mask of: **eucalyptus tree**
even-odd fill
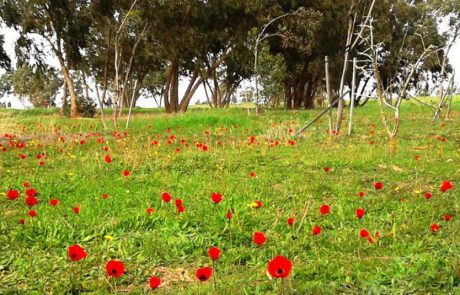
[[[49,67],[35,66],[31,66],[25,63],[20,66],[20,67],[5,74],[2,78],[6,83],[8,92],[16,95],[24,106],[27,99],[34,107],[48,107],[54,105],[55,97],[59,86],[62,82],[58,75],[57,71],[54,69]]]
[[[88,32],[91,21],[87,13],[89,2],[85,0],[75,0],[71,1],[65,0],[10,0],[8,1],[2,1],[0,5],[0,14],[6,25],[15,29],[20,33],[20,41],[16,44],[19,50],[28,46],[30,47],[32,43],[41,55],[36,55],[34,59],[42,59],[44,51],[50,48],[56,58],[57,58],[69,92],[71,100],[71,117],[78,117],[77,99],[73,80],[71,70],[75,69],[81,60],[81,50],[86,46],[85,41],[85,36]],[[45,42],[40,42],[41,37]]]

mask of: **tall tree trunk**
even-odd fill
[[[203,78],[196,79],[198,78],[198,74],[199,73],[195,72],[183,97],[180,104],[179,109],[180,112],[186,112],[190,103],[191,100],[194,94],[198,88],[203,82]]]
[[[301,80],[294,86],[294,109],[299,109],[302,107],[302,103],[304,95],[305,85],[306,84],[305,81]]]
[[[179,69],[178,62],[173,63],[173,71],[170,89],[170,105],[171,111],[176,113],[178,111],[179,97],[178,91],[179,85]]]
[[[58,57],[63,75],[68,88],[71,100],[71,108],[70,115],[73,119],[74,118],[78,117],[78,111],[76,94],[73,81],[70,75],[69,69],[67,67],[62,56],[62,53],[58,53]]]
[[[288,109],[292,109],[292,100],[293,102],[292,88],[291,83],[290,85],[289,81],[285,81],[283,87],[284,87],[285,101],[285,109],[290,110]]]
[[[207,102],[210,107],[210,108],[214,108],[213,104],[212,104],[210,99],[209,96],[207,89],[206,79],[205,81],[203,78],[203,85]]]
[[[164,93],[164,102],[165,108],[167,113],[172,113],[170,102],[170,91],[173,74],[173,64],[171,64],[169,69],[166,83]]]
[[[105,59],[103,78],[103,88],[102,97],[100,97],[101,102],[100,103],[104,104],[106,96],[106,94],[108,86],[108,71],[110,55],[111,48],[112,32],[112,28],[110,18],[109,21],[109,33],[107,45],[106,60]],[[103,108],[101,104],[101,113]],[[96,89],[97,87],[97,82],[96,84]]]
[[[316,90],[316,86],[314,80],[310,80],[308,83],[305,93],[304,104],[305,109],[313,109],[314,107],[314,99]]]
[[[131,106],[129,101],[124,99],[126,93],[130,93],[126,91],[128,86],[128,82],[130,78],[132,71],[132,67],[136,53],[138,47],[145,34],[149,24],[145,24],[143,29],[142,31],[137,38],[137,39],[131,51],[128,64],[123,82],[121,98],[120,103],[120,108],[119,113],[120,117],[123,111],[125,105],[127,107]]]
[[[65,80],[63,83],[63,93],[62,100],[61,115],[65,115],[67,111],[67,92],[68,86],[67,88],[67,83]]]

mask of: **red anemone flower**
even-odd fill
[[[315,235],[315,236],[320,234],[321,232],[321,228],[319,226],[315,225],[312,230],[312,234]]]
[[[430,192],[426,192],[425,194],[425,198],[428,199],[429,199],[433,196],[432,195]]]
[[[69,258],[73,261],[77,261],[83,259],[87,257],[87,255],[84,249],[78,245],[74,244],[68,248],[68,254]]]
[[[168,192],[163,192],[162,196],[162,200],[167,203],[169,203],[171,201],[172,197]]]
[[[293,217],[289,217],[291,218],[288,218],[287,222],[289,226],[293,226],[293,225],[295,221]]]
[[[232,218],[232,213],[230,209],[228,211],[227,209],[226,218],[229,220],[233,219]]]
[[[176,199],[175,201],[175,205],[178,206],[184,205],[183,204],[183,200],[181,199]]]
[[[28,213],[29,216],[33,218],[34,217],[36,216],[36,211],[34,210],[30,210]]]
[[[366,229],[362,229],[361,231],[360,229],[360,236],[363,238],[367,238],[371,235],[369,233]]]
[[[216,260],[220,257],[221,253],[221,250],[219,248],[215,247],[211,247],[208,252],[209,255],[212,260]]]
[[[32,196],[28,196],[27,198],[26,196],[25,202],[29,207],[33,207],[34,205],[38,204],[38,200],[37,198]]]
[[[320,211],[322,215],[325,215],[329,213],[330,211],[330,206],[328,205],[323,205],[320,207]]]
[[[109,156],[111,155],[105,155],[105,162],[107,163],[111,163],[112,161],[111,157]]]
[[[51,205],[53,206],[57,206],[59,204],[59,200],[55,199],[51,199],[50,202]]]
[[[436,232],[439,231],[440,227],[438,224],[434,223],[431,225],[431,229],[434,234]]]
[[[149,284],[151,289],[156,289],[161,283],[161,279],[155,276],[152,276],[149,280]]]
[[[277,256],[269,262],[268,267],[268,271],[270,275],[274,278],[284,278],[288,277],[291,271],[292,267],[292,262],[287,258],[283,256]]]
[[[201,282],[205,282],[206,281],[211,277],[212,273],[212,268],[208,267],[203,267],[205,268],[199,268],[196,272],[196,276]]]
[[[9,200],[14,200],[18,198],[19,196],[19,191],[17,190],[10,190],[7,192],[7,196]]]
[[[453,188],[453,184],[449,181],[443,181],[441,187],[441,191],[444,192],[445,192]]]
[[[75,214],[79,214],[80,210],[80,208],[79,207],[75,207],[74,206],[73,211]]]
[[[125,268],[123,262],[116,260],[110,260],[106,265],[106,271],[108,276],[115,277],[119,277],[124,274]]]
[[[130,175],[130,172],[129,171],[125,169],[123,172],[123,175],[126,177]]]
[[[374,186],[376,190],[380,190],[384,187],[383,186],[382,182],[374,182]]]
[[[360,219],[364,216],[365,212],[365,210],[361,208],[358,208],[356,211],[356,216]]]
[[[150,207],[149,208],[148,207],[146,211],[147,213],[147,214],[151,215],[154,211],[154,209]]]
[[[25,191],[25,192],[27,196],[31,197],[35,197],[37,195],[37,191],[33,188],[30,188]]]
[[[324,167],[323,169],[325,173],[328,173],[330,170],[330,168],[328,167]]]
[[[220,203],[221,202],[223,197],[222,198],[222,194],[213,192],[211,196],[212,201],[216,204]]]
[[[445,214],[444,219],[445,217],[445,221],[447,221],[447,222],[451,220],[451,216],[449,214]]]
[[[361,191],[360,193],[359,191],[359,195],[361,198],[365,196],[365,193]]]
[[[253,236],[253,240],[255,244],[259,245],[263,245],[266,241],[266,239],[265,235],[261,232],[255,232]]]

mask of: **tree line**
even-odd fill
[[[427,56],[411,77],[407,86],[411,89],[423,89],[442,80],[452,69],[446,57],[459,32],[460,0],[445,1],[439,0],[259,0],[255,1],[221,0],[10,0],[0,2],[1,25],[17,30],[19,37],[15,44],[15,68],[5,51],[0,48],[0,67],[8,70],[0,83],[0,91],[10,90],[22,97],[28,97],[34,105],[40,106],[44,98],[48,98],[62,89],[62,113],[77,118],[83,110],[80,106],[93,100],[89,93],[94,92],[101,108],[112,105],[114,120],[140,97],[162,97],[160,102],[168,113],[185,112],[198,88],[204,87],[208,104],[212,107],[227,107],[243,80],[257,77],[261,87],[261,103],[279,106],[282,102],[286,109],[314,108],[316,97],[325,93],[325,78],[324,57],[328,55],[331,93],[338,97],[343,87],[352,88],[352,72],[343,70],[348,61],[356,57],[361,59],[368,48],[366,42],[359,41],[351,47],[350,38],[366,39],[371,31],[361,29],[372,21],[373,29],[372,34],[377,48],[375,64],[378,68],[380,85],[374,82],[373,72],[359,71],[354,83],[358,92],[353,101],[355,105],[365,104],[369,96],[364,93],[365,88],[384,89],[397,92],[410,63],[430,46],[437,49],[434,54]],[[179,80],[185,76],[188,84],[183,95],[179,96]],[[50,53],[60,66],[55,70],[47,64]],[[440,19],[450,28],[441,33]],[[372,5],[372,15],[366,15]],[[5,36],[0,36],[1,45]]]

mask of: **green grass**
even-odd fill
[[[197,267],[213,265],[206,253],[211,245],[222,249],[221,259],[215,264],[218,294],[269,294],[282,292],[281,282],[269,279],[266,272],[268,262],[276,255],[284,255],[293,261],[293,270],[283,289],[299,294],[460,294],[460,193],[460,104],[458,99],[453,106],[452,120],[431,122],[432,110],[413,103],[404,103],[396,156],[389,153],[388,140],[382,126],[377,105],[373,102],[356,110],[354,135],[328,137],[326,119],[321,120],[300,139],[291,137],[290,129],[296,130],[319,112],[270,110],[260,117],[243,109],[207,110],[193,108],[186,114],[168,115],[153,111],[134,112],[130,129],[117,128],[121,138],[113,138],[113,127],[104,132],[101,122],[95,119],[70,120],[60,117],[55,110],[0,111],[0,133],[17,134],[17,139],[28,143],[24,149],[10,149],[7,138],[0,141],[8,150],[0,153],[0,294],[62,294],[72,292],[71,276],[76,292],[102,294],[114,292],[140,294],[147,292],[150,275],[159,275],[163,282],[158,292],[170,294],[213,293],[212,281],[200,285],[194,275]],[[24,200],[24,180],[38,191],[37,217],[30,218]],[[104,264],[112,258],[125,262],[126,272],[120,279],[107,281]],[[73,244],[80,244],[89,255],[84,261],[69,262],[66,249]],[[177,214],[174,203],[166,204],[160,200],[163,190],[184,201],[185,213]],[[267,243],[260,248],[251,243],[254,230],[267,234]],[[381,236],[371,244],[359,236],[359,231],[364,228]],[[5,197],[9,188],[20,189],[19,200],[11,201]],[[454,189],[442,194],[439,187],[443,180],[452,180]],[[211,202],[211,192],[223,193],[223,201],[216,205]],[[323,217],[318,210],[323,203],[331,206],[331,214]],[[35,156],[46,151],[45,166],[39,166]],[[367,211],[362,220],[355,218],[355,210],[360,207]],[[235,212],[231,224],[224,218],[229,207]],[[373,181],[383,181],[383,191],[374,191]],[[311,228],[316,224],[322,228],[321,234],[313,237]],[[433,235],[429,227],[433,222],[440,225],[440,231]],[[210,148],[206,153],[195,146],[196,142],[204,143]],[[257,200],[263,201],[262,209],[253,209],[250,204]],[[286,220],[292,216],[296,219],[293,228],[288,228]],[[60,200],[56,208],[48,203],[52,197]],[[278,146],[268,147],[269,139],[280,141]],[[423,198],[426,191],[434,193],[430,201]],[[106,153],[113,158],[111,165],[104,162]],[[156,209],[152,216],[145,213],[148,206]],[[107,143],[97,143],[98,131]],[[443,221],[445,213],[453,216],[450,222]],[[122,175],[124,168],[132,172],[128,178]],[[176,135],[174,143],[168,144],[169,135]],[[77,216],[72,210],[75,205],[81,209]],[[248,144],[251,135],[256,137],[253,145]],[[362,199],[357,195],[361,190],[367,193]],[[295,139],[296,145],[286,144],[289,139]],[[159,140],[160,146],[150,145],[153,140]],[[445,142],[436,139],[436,135],[446,138]],[[251,170],[257,174],[256,178],[249,177]],[[109,199],[102,199],[102,193],[108,193]],[[19,154],[25,154],[27,158],[20,161]],[[103,150],[104,145],[110,147],[109,153]],[[25,219],[24,226],[19,223],[20,217]],[[180,142],[186,138],[188,148]],[[118,124],[124,127],[124,116]],[[322,171],[327,165],[329,173]]]

